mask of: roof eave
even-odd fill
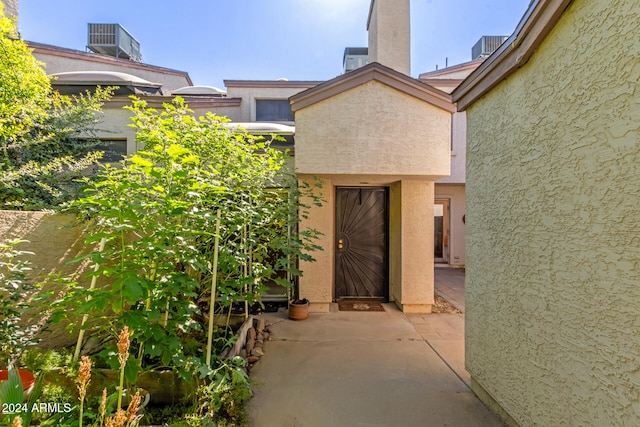
[[[322,81],[311,81],[291,80],[293,81],[285,80],[231,80],[225,79],[224,82],[226,88],[234,87],[243,88],[309,88],[322,83]]]
[[[528,8],[513,34],[454,90],[452,94],[453,102],[457,103],[458,112],[465,110],[503,80],[527,63],[535,51],[557,23],[565,10],[573,0],[532,0]]]
[[[455,106],[452,102],[449,94],[375,62],[342,75],[299,93],[289,98],[293,112],[309,106],[324,100],[370,81],[375,80],[443,109],[451,113],[455,112]]]
[[[54,80],[51,82],[53,86],[99,86],[103,87],[114,86],[122,86],[148,88],[158,89],[162,87],[162,84],[155,83],[147,84],[143,84],[138,82],[128,81],[104,81],[82,80],[60,80],[58,81]]]
[[[169,75],[173,75],[184,78],[188,85],[193,85],[191,78],[187,72],[164,67],[131,61],[124,59],[116,58],[105,55],[92,53],[51,45],[30,41],[25,41],[34,53],[45,54],[69,58],[122,66],[133,69],[140,69]]]

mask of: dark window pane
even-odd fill
[[[101,163],[115,163],[120,161],[127,153],[127,140],[101,140],[100,143],[95,146],[94,150],[98,151],[104,151],[104,155],[100,160]]]
[[[289,100],[256,100],[256,121],[293,121],[293,116],[290,105]]]

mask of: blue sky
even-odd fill
[[[223,79],[253,79],[266,80],[284,77],[290,80],[326,80],[341,74],[344,47],[367,46],[366,22],[370,0],[118,0],[20,0],[19,25],[23,39],[84,51],[87,41],[87,23],[121,23],[140,43],[144,63],[187,71],[195,84],[223,87]],[[482,35],[511,35],[531,0],[411,0],[412,76],[444,66],[447,57],[449,66],[471,60],[471,48]]]

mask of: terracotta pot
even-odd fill
[[[309,312],[309,302],[306,298],[301,300],[293,300],[289,302],[289,318],[293,320],[304,320],[308,318]]]
[[[36,380],[34,374],[26,370],[18,369],[18,373],[22,382],[23,389],[25,392],[30,390],[35,384]],[[0,382],[8,380],[8,370],[0,370]]]

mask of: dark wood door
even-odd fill
[[[373,299],[388,300],[388,240],[387,236],[388,226],[388,193],[385,187],[338,187],[336,191],[336,247],[335,296],[336,300],[348,298]]]

